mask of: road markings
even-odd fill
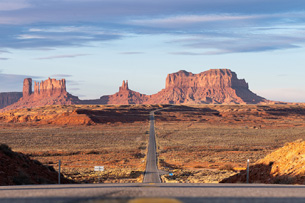
[[[166,199],[158,198],[138,198],[140,199],[129,200],[128,203],[183,203],[180,201],[175,199],[171,199],[167,198]]]
[[[154,184],[156,183],[149,183],[141,185],[141,187],[159,187],[161,186]]]

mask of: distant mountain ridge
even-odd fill
[[[3,92],[5,93],[0,93],[0,109],[1,109],[12,104],[16,102],[23,96],[22,92]]]
[[[166,79],[166,84],[164,89],[157,93],[152,95],[146,95],[129,89],[128,85],[128,81],[124,81],[116,94],[103,96],[95,100],[81,100],[77,97],[70,94],[66,91],[66,83],[65,79],[60,80],[52,79],[50,78],[40,83],[35,82],[34,87],[34,93],[32,90],[32,79],[27,77],[24,81],[23,90],[23,97],[18,101],[3,109],[6,110],[21,108],[29,108],[47,105],[83,104],[254,104],[270,102],[264,98],[257,95],[248,89],[250,88],[244,79],[238,79],[236,73],[228,69],[213,69],[196,74],[182,70],[168,75]]]

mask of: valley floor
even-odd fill
[[[54,106],[8,112],[0,115],[0,142],[8,145],[15,151],[22,152],[40,161],[44,164],[53,166],[57,171],[59,159],[62,161],[62,173],[67,177],[81,183],[95,183],[99,181],[106,183],[123,183],[142,182],[148,141],[149,120],[149,111],[165,106],[138,105],[94,106],[79,105],[77,106]],[[286,143],[305,138],[305,106],[299,105],[216,105],[178,106],[156,113],[156,126],[159,166],[162,170],[173,172],[172,176],[166,175],[162,177],[164,182],[215,183],[236,173],[245,168],[247,159],[253,163]],[[94,166],[104,166],[106,171],[99,173],[94,171]]]

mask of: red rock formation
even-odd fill
[[[113,95],[101,97],[101,103],[106,104],[207,104],[211,103],[218,104],[244,104],[246,103],[255,104],[268,101],[263,98],[258,96],[249,90],[248,84],[246,83],[244,79],[238,79],[236,73],[226,69],[213,69],[198,74],[194,74],[186,71],[181,71],[168,75],[166,79],[166,88],[153,95],[146,95],[133,91],[128,88],[128,82],[123,81],[123,85],[119,88],[119,92]]]
[[[191,72],[181,71],[168,75],[166,79],[166,88],[156,94],[151,96],[147,103],[181,104],[197,104],[206,103],[227,104],[258,103],[266,101],[264,98],[258,96],[252,92],[248,88],[248,84],[243,80],[238,79],[236,73],[230,70],[226,69],[213,69],[197,74],[189,73]]]
[[[51,96],[63,94],[67,93],[66,90],[66,83],[65,79],[59,80],[48,78],[48,80],[34,83],[34,93],[36,97],[47,96]]]
[[[5,93],[0,93],[0,109],[5,108],[5,107],[10,105],[16,102],[22,97],[22,93],[20,92],[9,92]]]
[[[246,80],[241,80],[237,79],[237,74],[228,69],[212,69],[208,71],[207,71],[197,74],[195,74],[182,70],[176,73],[170,74],[167,76],[166,81],[166,89],[171,88],[177,87],[184,88],[191,88],[189,87],[198,88],[212,88],[216,89],[218,88],[223,89],[229,87],[241,87],[248,88],[248,84],[244,81]]]
[[[65,79],[59,80],[49,78],[48,80],[40,82],[35,82],[34,87],[34,93],[32,93],[32,80],[28,78],[24,80],[23,93],[24,96],[16,103],[4,109],[7,110],[18,108],[28,108],[47,105],[80,104],[210,104],[253,104],[269,102],[265,99],[258,96],[249,90],[248,84],[246,83],[244,79],[238,79],[236,73],[235,73],[228,69],[213,69],[198,74],[194,74],[186,71],[180,71],[176,73],[169,74],[166,79],[166,84],[165,88],[156,94],[152,95],[146,95],[130,90],[128,86],[128,81],[124,81],[118,92],[112,95],[103,96],[99,99],[93,100],[88,100],[80,101],[77,97],[73,96],[66,91],[66,83]]]
[[[26,78],[25,80],[24,78],[23,87],[23,97],[29,97],[32,93],[32,79],[30,78]]]
[[[23,97],[17,102],[7,107],[3,110],[7,110],[21,108],[29,108],[42,106],[47,105],[57,105],[74,104],[78,104],[82,102],[76,97],[70,94],[66,90],[66,83],[65,79],[59,80],[48,78],[48,80],[39,82],[35,82],[34,89],[34,93],[32,93],[32,79],[29,78],[24,80],[23,91]]]
[[[122,85],[123,86],[119,87],[119,92],[118,92],[113,95],[102,96],[99,102],[103,104],[141,104],[145,101],[147,100],[147,96],[131,90],[128,87],[128,81],[123,81]]]
[[[125,80],[123,80],[122,85],[119,89],[119,91],[129,90],[128,85],[128,79],[125,83]]]

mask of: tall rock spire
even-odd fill
[[[23,97],[29,97],[32,93],[32,79],[30,78],[26,78],[25,80],[24,78],[23,87]]]
[[[129,90],[128,85],[128,80],[124,81],[126,80],[123,80],[122,85],[119,89],[119,91]]]

